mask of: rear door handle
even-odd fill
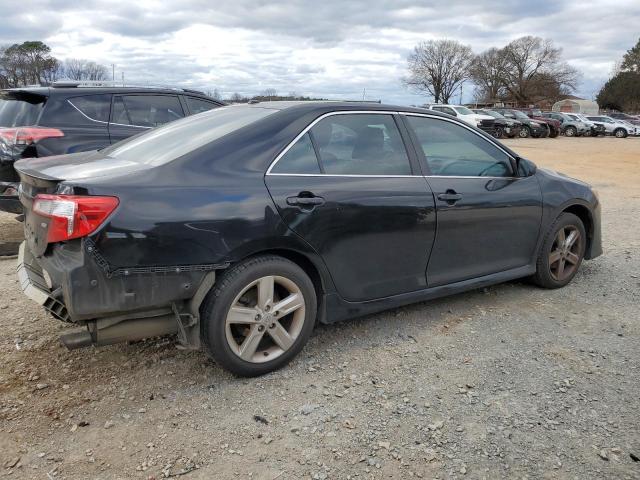
[[[294,197],[288,197],[286,200],[288,205],[294,206],[307,207],[313,207],[322,205],[326,202],[322,197],[314,196],[296,196]]]
[[[444,201],[448,203],[449,204],[453,204],[462,199],[462,195],[457,193],[453,190],[449,189],[445,193],[439,194],[437,198],[442,201]]]

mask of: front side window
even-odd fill
[[[313,145],[311,141],[309,132],[296,141],[296,142],[278,161],[271,171],[272,173],[295,174],[320,174],[320,169]]]
[[[409,123],[415,133],[426,159],[431,175],[436,176],[508,177],[512,175],[510,160],[507,154],[483,138],[461,125],[440,119],[412,116],[408,116]]]
[[[340,114],[326,117],[317,123],[310,131],[318,150],[322,167],[325,174],[352,175],[411,175],[411,168],[406,150],[400,134],[392,115],[382,114]]]
[[[128,95],[115,98],[114,109],[111,122],[124,125],[128,125],[144,127],[154,127],[165,124],[178,119],[184,117],[184,113],[178,97],[173,95]]]

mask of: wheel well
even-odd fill
[[[582,205],[576,204],[568,207],[563,210],[563,214],[565,212],[573,214],[577,216],[582,221],[584,226],[587,233],[587,239],[586,252],[589,252],[593,236],[593,221],[589,209]]]

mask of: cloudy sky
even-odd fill
[[[536,35],[551,39],[563,49],[565,59],[583,74],[577,93],[591,99],[623,54],[636,43],[640,34],[640,0],[499,0],[416,0],[291,0],[275,1],[253,0],[104,1],[88,0],[0,0],[0,45],[29,40],[41,40],[48,44],[57,58],[86,58],[108,65],[115,64],[117,79],[124,71],[125,81],[180,85],[209,90],[218,89],[225,97],[237,92],[248,96],[272,87],[282,94],[293,93],[330,98],[362,98],[364,90],[367,98],[402,104],[423,103],[427,98],[406,90],[400,80],[405,74],[407,56],[418,41],[445,38],[453,39],[471,45],[476,54],[492,46],[500,47],[522,35]],[[470,100],[473,87],[468,85],[464,94],[465,100]]]

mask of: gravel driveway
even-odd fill
[[[68,328],[45,315],[19,292],[12,259],[0,260],[0,472],[11,478],[119,479],[124,478],[245,479],[496,478],[640,479],[640,139],[557,139],[508,141],[522,156],[595,184],[602,198],[605,256],[585,263],[572,284],[562,290],[544,291],[520,281],[435,301],[414,305],[331,326],[320,326],[301,355],[287,369],[256,379],[235,379],[201,354],[177,350],[169,338],[133,344],[69,352],[58,345],[57,336]]]

